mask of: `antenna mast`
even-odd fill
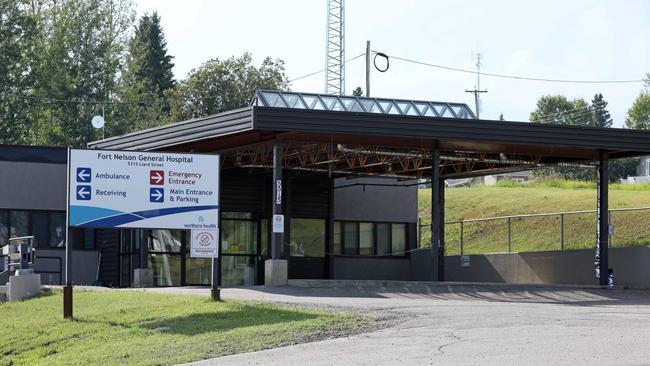
[[[341,95],[345,94],[345,31],[344,0],[327,0],[326,43],[326,61],[325,84],[325,93],[330,94]]]

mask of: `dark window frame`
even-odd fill
[[[259,212],[234,210],[224,210],[219,213],[220,217],[219,224],[219,256],[223,255],[242,256],[260,256],[262,252],[262,235],[268,235],[268,233],[262,233],[262,222],[265,218]],[[251,222],[255,224],[257,228],[256,243],[256,253],[230,253],[222,251],[223,227],[224,221],[231,221],[235,222],[239,221],[246,222]],[[224,213],[245,214],[251,214],[250,218],[234,217],[232,218],[228,217],[224,217]],[[267,240],[270,247],[270,235]]]
[[[334,249],[334,256],[358,257],[371,258],[408,258],[409,252],[409,227],[408,223],[402,222],[372,221],[340,220],[334,220],[334,226],[338,223],[340,224],[339,236],[339,247]],[[360,223],[368,223],[373,225],[373,244],[372,255],[364,255],[360,254]],[[352,223],[356,225],[357,239],[355,254],[345,254],[345,223]],[[393,227],[395,225],[403,225],[404,229],[404,242],[405,244],[404,253],[398,254],[393,254],[393,239],[392,241]],[[390,254],[382,255],[378,255],[378,224],[387,224]],[[334,247],[336,239],[332,237],[332,244]]]
[[[27,225],[27,236],[34,236],[33,223],[34,223],[33,216],[34,213],[46,213],[46,218],[45,222],[47,229],[47,234],[45,244],[41,243],[36,243],[35,249],[65,250],[65,246],[59,247],[50,245],[52,238],[51,231],[50,231],[53,220],[52,219],[52,214],[59,214],[66,215],[66,210],[52,210],[30,209],[8,208],[0,208],[0,212],[7,212],[6,223],[8,230],[8,235],[7,239],[11,238],[12,217],[11,212],[16,211],[26,212],[27,216],[26,227]],[[68,230],[64,230],[64,241],[68,234]],[[95,247],[91,248],[84,248],[81,250],[95,250]]]

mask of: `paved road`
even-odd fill
[[[222,292],[225,299],[251,299],[293,303],[346,306],[380,315],[389,312],[403,315],[405,321],[395,326],[368,334],[223,357],[194,363],[198,365],[451,365],[550,365],[569,364],[650,365],[650,291],[644,291],[501,286],[395,286],[370,287],[304,288],[291,287],[268,289],[263,287],[247,289],[227,289]],[[206,289],[158,289],[156,290],[195,294],[208,294]]]

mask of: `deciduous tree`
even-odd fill
[[[192,70],[186,79],[179,82],[177,86],[167,92],[171,108],[171,119],[177,121],[204,116],[247,106],[257,89],[287,89],[288,83],[284,68],[284,61],[265,58],[259,67],[252,65],[252,57],[248,52],[237,58],[233,57],[223,60],[215,58]]]

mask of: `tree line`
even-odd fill
[[[103,115],[106,121],[104,133],[107,137],[246,106],[257,88],[286,89],[288,85],[283,60],[265,58],[260,65],[254,65],[251,53],[225,59],[213,58],[194,69],[182,80],[175,80],[173,73],[173,56],[169,55],[159,16],[154,12],[137,18],[134,4],[128,0],[1,0],[0,5],[0,143],[11,144],[50,145],[79,147],[102,136],[102,132],[93,128],[90,122],[94,115]]]
[[[283,60],[266,57],[259,65],[254,65],[251,53],[225,59],[211,59],[191,70],[184,79],[176,80],[173,74],[174,58],[168,52],[160,17],[155,12],[136,17],[135,7],[130,0],[0,0],[0,143],[81,147],[93,140],[127,133],[187,119],[199,117],[245,106],[257,88],[288,89]],[[589,102],[580,98],[571,100],[561,95],[542,96],[530,116],[531,123],[551,123],[611,128],[612,121],[604,96],[598,92]],[[647,84],[633,103],[625,120],[626,127],[650,129],[650,93]],[[542,170],[543,174],[559,174],[576,179],[593,179],[593,171],[578,168]],[[628,158],[612,165],[613,179],[634,173],[636,162]],[[90,122],[94,115],[104,115],[106,122],[104,131],[95,130]],[[362,88],[355,88],[353,95],[363,96]]]
[[[602,93],[596,93],[590,103],[581,98],[570,100],[562,95],[546,95],[539,98],[535,109],[530,115],[530,122],[535,123],[543,123],[610,128],[613,122],[610,113],[607,109],[608,104]],[[625,121],[625,127],[635,129],[650,129],[650,90],[650,74],[647,74],[644,87],[633,103],[627,114]],[[576,167],[555,167],[536,170],[535,175],[547,178],[552,178],[556,177],[575,180],[587,180],[592,181],[596,179],[596,169]],[[614,181],[636,175],[636,170],[639,160],[638,158],[629,158],[625,159],[610,160],[610,180]]]

